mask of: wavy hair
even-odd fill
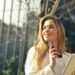
[[[44,41],[42,34],[42,29],[45,21],[48,20],[53,20],[58,30],[58,49],[59,49],[61,53],[63,53],[65,49],[65,31],[63,25],[61,23],[56,17],[52,16],[46,16],[44,17],[40,20],[39,27],[38,35],[37,40],[36,40],[34,45],[36,50],[37,50],[38,53],[36,57],[36,61],[35,59],[36,63],[34,65],[34,70],[37,70],[35,69],[39,70],[41,67],[42,62],[44,58],[48,51],[48,46],[47,42]]]

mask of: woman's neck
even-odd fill
[[[52,41],[48,43],[50,45],[56,48],[57,48],[57,42],[54,42]]]

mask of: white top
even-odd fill
[[[56,63],[56,65],[54,69],[52,70],[50,67],[49,62],[50,64],[49,54],[48,52],[44,59],[42,63],[42,69],[37,72],[35,72],[32,70],[32,66],[34,61],[33,59],[33,55],[36,55],[37,53],[34,47],[32,47],[28,52],[28,53],[25,65],[25,75],[62,75],[62,73],[66,64],[69,62],[69,57],[70,59],[71,54],[67,53],[62,54],[62,58],[57,58]]]

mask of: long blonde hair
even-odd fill
[[[36,40],[34,45],[38,53],[36,57],[36,61],[35,59],[36,63],[35,65],[34,63],[34,69],[37,70],[35,69],[39,70],[41,67],[42,62],[44,58],[48,51],[48,46],[47,42],[44,41],[42,34],[42,28],[44,24],[45,21],[50,19],[51,21],[52,19],[57,27],[58,31],[58,47],[61,53],[63,53],[65,49],[65,31],[63,26],[56,17],[50,16],[46,16],[44,17],[40,20],[40,21],[38,35],[37,40]]]

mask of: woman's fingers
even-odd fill
[[[51,48],[53,49],[49,49],[49,51],[50,55],[54,58],[58,57],[59,54],[57,50],[55,49],[57,48]]]

